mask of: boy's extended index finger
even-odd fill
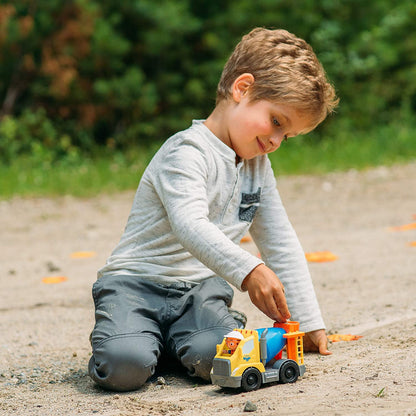
[[[286,298],[284,294],[283,289],[279,289],[275,291],[274,296],[274,300],[276,304],[278,310],[283,319],[279,321],[284,322],[289,319],[291,315],[288,308]]]

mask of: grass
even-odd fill
[[[137,154],[126,156],[119,152],[112,155],[100,155],[93,159],[79,157],[70,161],[64,160],[56,162],[42,161],[25,156],[14,159],[10,165],[0,165],[0,198],[5,199],[18,195],[25,197],[71,195],[78,197],[88,197],[103,193],[111,193],[136,188],[141,176],[156,150],[154,148],[143,149]]]
[[[350,169],[362,170],[371,167],[382,165],[388,166],[394,164],[416,161],[416,129],[404,124],[403,126],[385,126],[368,132],[356,132],[349,130],[339,131],[335,138],[328,137],[322,140],[318,140],[311,135],[290,140],[282,145],[278,151],[270,155],[273,167],[277,175],[282,174],[317,174],[335,171],[346,171]]]
[[[110,193],[136,188],[143,172],[158,147],[153,146],[124,154],[120,153],[101,155],[93,159],[78,157],[71,161],[63,160],[54,163],[25,156],[16,158],[10,165],[0,165],[0,198],[5,199],[18,195],[25,197],[69,195],[80,197],[88,197],[103,193]],[[340,129],[335,137],[318,140],[312,135],[289,140],[276,152],[270,155],[273,167],[277,175],[306,174],[316,174],[353,169],[361,170],[372,166],[387,165],[416,161],[416,130],[407,125],[381,127],[366,133]]]
[[[95,160],[81,160],[75,164],[58,163],[41,165],[27,158],[18,158],[9,166],[0,166],[0,181],[1,197],[8,198],[15,195],[26,196],[52,196],[69,194],[80,197],[90,196],[102,192],[113,192],[132,188],[137,184],[143,169],[140,163],[129,165],[125,163],[115,163],[109,158],[102,158]]]

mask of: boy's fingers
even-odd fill
[[[250,298],[254,304],[265,314],[270,318],[276,321],[283,322],[290,318],[290,314],[284,293],[284,289],[283,285],[277,277],[275,273],[262,263],[254,269],[252,271],[244,280],[242,286],[243,289],[248,290]]]
[[[322,350],[320,348],[319,353],[322,355],[332,355],[332,352],[330,351],[326,348]]]
[[[253,302],[258,308],[260,310],[266,315],[270,318],[273,319],[278,316],[278,311],[274,302],[269,302],[269,300],[265,297],[260,297],[256,300],[252,299]]]
[[[286,320],[276,305],[274,301],[273,301],[269,309],[267,314],[271,319],[276,321],[279,322],[285,322]]]
[[[332,353],[332,352],[328,350],[328,342],[326,337],[327,336],[323,337],[319,340],[318,349],[320,354],[323,355],[331,355]]]
[[[252,299],[253,303],[266,315],[271,319],[280,322],[284,322],[285,320],[280,312],[277,304],[272,296],[268,297],[263,296],[256,299]]]
[[[283,291],[281,291],[274,295],[274,297],[275,303],[282,318],[283,319],[279,322],[283,322],[290,318],[291,315],[288,308],[285,296]]]
[[[322,355],[331,355],[332,353],[328,348],[328,340],[324,330],[317,330],[306,334],[304,340],[304,350],[307,352],[311,352],[315,351]]]
[[[290,317],[290,313],[287,306],[285,298],[281,299],[279,296],[278,298],[272,297],[269,302],[265,304],[266,309],[265,314],[272,319],[279,322],[286,322]]]

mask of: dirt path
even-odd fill
[[[332,343],[333,355],[328,357],[306,354],[307,374],[293,385],[272,385],[250,393],[233,393],[188,377],[176,368],[163,372],[167,385],[160,385],[153,381],[140,391],[124,394],[108,393],[96,388],[85,372],[90,353],[88,336],[93,324],[93,306],[89,292],[96,273],[120,237],[132,202],[133,192],[82,200],[70,198],[50,199],[17,199],[0,202],[0,275],[1,283],[0,318],[0,415],[106,415],[122,416],[145,415],[243,415],[244,404],[249,400],[257,406],[256,415],[416,415],[416,248],[408,243],[416,241],[416,229],[394,232],[389,227],[416,222],[416,164],[387,168],[379,168],[362,173],[352,172],[315,177],[287,177],[279,179],[279,190],[306,252],[329,250],[340,258],[335,262],[309,264],[329,333],[350,333],[364,336],[357,341]],[[248,312],[251,329],[272,324],[251,305],[246,295],[237,292],[234,305]],[[46,285],[41,279],[49,276],[66,276],[67,282]],[[72,258],[70,254],[81,251],[94,252],[92,257]],[[244,247],[256,253],[256,248],[249,243]]]

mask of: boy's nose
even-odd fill
[[[274,135],[269,138],[269,141],[271,145],[273,151],[277,150],[280,146],[282,142],[285,138],[285,136],[284,134],[280,134],[278,135]]]

